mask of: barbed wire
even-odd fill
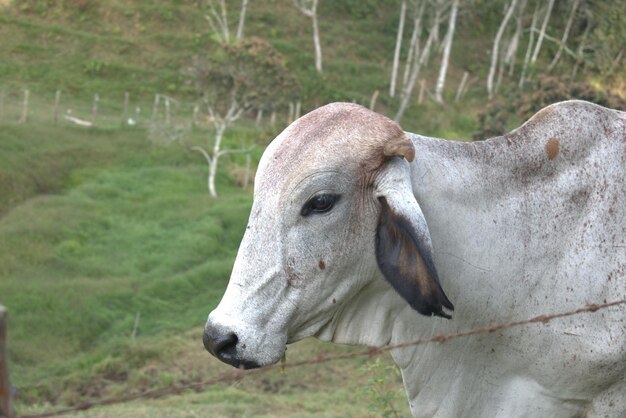
[[[365,350],[343,354],[330,355],[320,354],[314,357],[307,359],[274,364],[251,370],[238,369],[220,374],[212,378],[202,381],[184,384],[175,384],[138,393],[83,402],[76,405],[60,409],[29,415],[23,415],[22,418],[42,418],[56,416],[72,412],[83,411],[94,407],[125,403],[139,399],[154,399],[170,395],[177,395],[186,390],[193,389],[197,390],[220,383],[238,381],[248,376],[252,376],[264,373],[274,369],[284,369],[361,357],[374,357],[393,350],[431,343],[443,343],[450,340],[474,335],[491,333],[497,331],[530,324],[539,323],[546,324],[550,321],[584,313],[590,313],[616,306],[626,304],[626,299],[598,304],[589,304],[574,310],[550,314],[543,314],[524,320],[518,320],[505,323],[498,323],[451,334],[441,334],[426,338],[414,340],[396,344],[392,344],[377,348],[371,347]]]

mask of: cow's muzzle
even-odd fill
[[[239,341],[238,336],[233,331],[224,331],[207,324],[204,331],[203,338],[203,344],[207,351],[223,362],[238,368],[249,369],[261,367],[258,363],[240,358],[238,355],[237,345]]]

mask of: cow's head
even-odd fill
[[[209,315],[204,334],[204,344],[208,351],[223,361],[237,367],[251,368],[277,362],[284,353],[287,343],[318,333],[371,282],[385,280],[419,313],[449,318],[442,308],[454,309],[442,290],[432,259],[432,246],[427,224],[412,191],[409,162],[416,156],[413,144],[397,124],[385,117],[353,104],[331,104],[309,113],[292,124],[273,141],[263,155],[256,178],[253,207],[226,292],[218,307]]]

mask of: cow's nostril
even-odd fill
[[[238,341],[238,338],[236,334],[231,332],[224,334],[219,334],[213,333],[208,330],[204,332],[203,343],[206,349],[212,354],[219,359],[226,362],[236,354],[236,345]]]

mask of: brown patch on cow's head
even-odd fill
[[[359,105],[348,103],[333,103],[317,109],[305,115],[290,125],[284,133],[285,137],[283,143],[274,156],[281,166],[276,170],[283,171],[288,168],[283,165],[296,166],[311,164],[317,164],[321,161],[341,161],[343,168],[351,166],[360,170],[362,174],[375,171],[389,158],[396,156],[412,161],[415,155],[413,144],[396,122],[384,116]]]
[[[324,261],[322,260],[320,260],[318,265],[320,269],[320,270],[324,270],[326,266]]]
[[[547,142],[545,146],[545,151],[547,156],[549,160],[553,160],[558,156],[560,145],[559,140],[556,138],[550,138]]]

